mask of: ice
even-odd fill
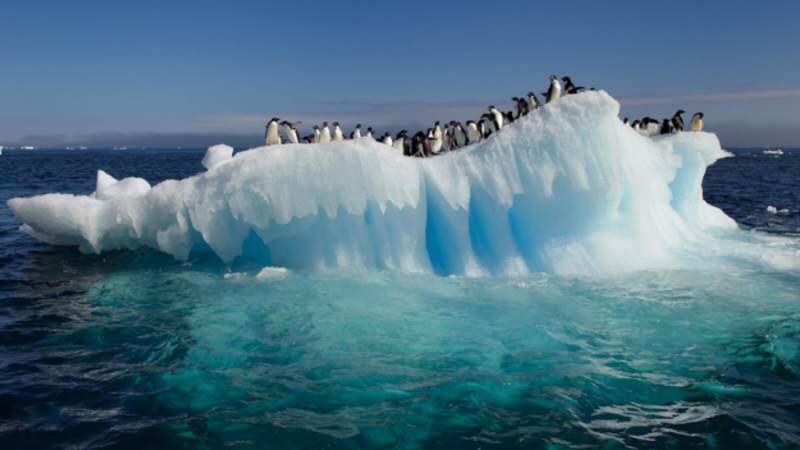
[[[145,180],[141,178],[131,177],[119,181],[114,178],[102,170],[98,170],[96,185],[96,190],[93,196],[100,200],[110,200],[114,198],[131,197],[141,196],[147,193],[151,188],[150,184]]]
[[[243,151],[228,159],[229,148],[211,147],[203,161],[208,171],[182,180],[168,180],[150,188],[137,178],[118,181],[99,175],[95,196],[55,194],[13,199],[7,202],[26,232],[46,242],[79,246],[83,252],[99,253],[117,249],[155,248],[182,260],[210,250],[225,263],[255,255],[267,265],[304,270],[344,269],[351,270],[376,269],[456,275],[518,275],[537,271],[565,275],[610,273],[661,268],[722,266],[731,260],[795,269],[798,265],[798,253],[773,244],[767,256],[762,242],[739,229],[734,221],[702,199],[702,179],[709,164],[731,155],[721,149],[717,137],[709,133],[686,133],[648,138],[621,123],[618,102],[602,91],[564,97],[505,127],[500,133],[472,147],[429,159],[408,158],[371,139],[311,145],[279,145]]]
[[[778,209],[777,207],[770,205],[768,205],[766,209],[767,213],[775,215],[788,215],[790,211],[786,208],[782,209]]]
[[[256,279],[260,281],[272,281],[284,279],[288,276],[289,272],[286,268],[278,267],[265,267],[256,274]]]
[[[232,159],[234,149],[231,147],[223,144],[219,144],[208,148],[206,153],[202,161],[202,164],[208,171]]]

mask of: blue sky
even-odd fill
[[[347,128],[357,121],[382,129],[424,125],[433,120],[465,119],[479,115],[488,103],[511,105],[509,98],[532,89],[543,91],[549,73],[570,74],[577,84],[604,88],[621,101],[624,115],[667,116],[679,107],[706,112],[707,123],[730,146],[767,145],[800,146],[800,6],[800,2],[739,1],[671,2],[536,2],[511,0],[502,2],[420,2],[194,1],[188,2],[4,1],[0,7],[0,143],[80,143],[103,137],[125,145],[139,136],[180,138],[228,133],[259,138],[265,119],[274,115],[311,122],[341,120]]]

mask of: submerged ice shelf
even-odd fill
[[[743,249],[741,241],[720,235],[743,234],[732,219],[702,199],[702,180],[707,166],[727,155],[713,133],[685,133],[652,139],[638,134],[618,120],[619,104],[605,92],[589,92],[561,99],[504,128],[502,132],[471,147],[430,159],[407,158],[370,139],[325,144],[285,145],[258,148],[232,155],[228,147],[214,147],[203,163],[209,170],[182,180],[169,180],[153,186],[138,177],[118,181],[100,171],[96,192],[90,195],[49,194],[7,202],[27,233],[50,244],[79,246],[82,251],[95,253],[148,246],[186,260],[193,253],[212,251],[225,263],[253,253],[271,265],[299,269],[379,269],[464,275],[548,273],[565,274],[604,273],[708,263],[708,255],[740,254],[782,268],[797,268],[797,250],[787,250],[763,258],[757,249]]]

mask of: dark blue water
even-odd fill
[[[116,252],[97,257],[41,244],[20,233],[5,203],[8,198],[57,191],[84,194],[93,191],[97,168],[118,177],[141,176],[152,182],[198,173],[202,151],[129,151],[125,152],[7,151],[0,159],[0,448],[597,448],[797,448],[800,444],[800,278],[799,274],[754,270],[647,272],[600,280],[566,279],[542,275],[516,279],[467,279],[383,273],[357,274],[294,274],[267,284],[240,277],[208,256],[181,264],[153,251]],[[800,236],[800,150],[775,157],[758,150],[742,150],[710,168],[704,183],[705,197],[747,228],[793,240]]]

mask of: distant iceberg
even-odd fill
[[[117,181],[105,174],[98,176],[97,192],[87,196],[52,194],[10,200],[8,204],[22,224],[23,231],[51,244],[79,246],[82,251],[96,253],[117,249],[156,248],[182,261],[196,253],[212,251],[226,264],[245,254],[258,254],[271,265],[302,270],[340,269],[351,270],[376,269],[462,275],[517,275],[533,272],[564,274],[604,273],[699,264],[732,247],[715,236],[739,231],[735,222],[702,198],[702,180],[707,166],[730,154],[722,150],[715,134],[683,133],[653,139],[641,136],[618,119],[619,104],[605,92],[591,92],[563,97],[503,129],[499,134],[468,148],[430,159],[407,158],[371,139],[324,144],[286,145],[257,148],[230,156],[229,148],[216,146],[204,161],[207,171],[182,180],[169,180],[152,187],[141,179]],[[796,253],[771,258],[770,263],[795,268]]]

